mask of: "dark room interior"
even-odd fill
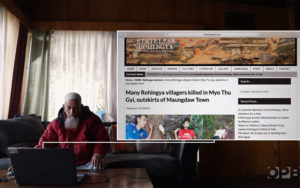
[[[115,32],[119,30],[187,30],[197,31],[210,30],[294,30],[300,30],[300,1],[296,0],[172,0],[0,0],[2,5],[20,20],[21,24],[31,33],[39,31],[50,32],[59,30],[76,31],[110,31]],[[182,185],[171,185],[171,187],[280,187],[299,187],[299,178],[284,180],[268,179],[269,168],[273,167],[298,169],[298,176],[300,167],[300,142],[295,140],[275,141],[217,141],[213,144],[209,143],[193,144],[197,149],[186,147],[181,151],[195,153],[193,159],[179,159],[180,162],[187,160],[197,160],[195,166],[185,168],[194,168],[195,172],[182,177]],[[22,92],[16,97],[19,105],[15,108],[11,108],[7,118],[12,118],[14,114],[21,114],[23,96]],[[152,180],[154,187],[169,187],[169,184],[162,184],[157,180]],[[18,85],[17,91],[22,89],[22,84]],[[6,184],[0,182],[0,188]],[[18,82],[23,82],[21,76]],[[120,166],[115,166],[111,165],[112,169]],[[26,64],[20,72],[25,70]],[[26,47],[26,42],[22,45]],[[25,59],[25,50],[23,60]]]

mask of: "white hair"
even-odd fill
[[[66,117],[64,124],[66,129],[70,129],[77,128],[79,124],[79,118],[77,117]]]
[[[81,105],[81,97],[78,93],[72,92],[71,92],[67,94],[66,95],[64,99],[64,101],[65,103],[71,100],[78,100]]]

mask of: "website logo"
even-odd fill
[[[300,179],[300,167],[296,168],[293,168],[288,166],[283,168],[281,167],[275,166],[277,167],[267,167],[268,175],[267,174],[267,179]]]

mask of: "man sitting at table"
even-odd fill
[[[50,123],[44,133],[41,137],[38,144],[34,148],[41,148],[44,141],[45,142],[54,141],[64,142],[71,141],[69,142],[102,141],[109,141],[109,137],[107,132],[104,126],[99,117],[89,110],[88,106],[83,106],[81,102],[81,96],[77,93],[71,93],[66,94],[63,107],[59,110],[58,117]],[[95,144],[87,143],[61,143],[57,144],[45,144],[44,147],[57,147],[58,145],[62,148],[72,148],[74,153],[76,169],[90,169],[94,168],[98,169],[102,166],[103,162],[103,158],[108,150],[108,144],[100,143]]]

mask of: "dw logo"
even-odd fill
[[[292,168],[288,166],[284,168],[276,167],[267,167],[268,175],[267,174],[267,179],[293,179],[297,178],[300,179],[300,167],[296,168]]]

